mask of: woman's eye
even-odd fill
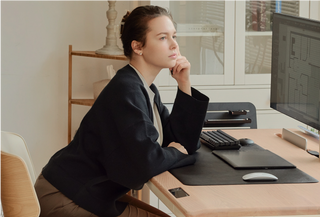
[[[175,34],[172,38],[176,40],[177,38],[177,36]]]
[[[166,39],[165,35],[164,37],[161,37],[160,40],[162,40]]]

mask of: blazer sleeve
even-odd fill
[[[192,97],[178,89],[176,98],[173,107],[172,111],[169,117],[165,108],[162,108],[161,116],[164,124],[163,128],[164,134],[164,141],[163,146],[167,146],[173,141],[179,143],[185,147],[189,154],[193,154],[200,147],[200,143],[199,139],[202,129],[207,109],[209,98],[197,90],[192,87]]]

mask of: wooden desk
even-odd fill
[[[147,185],[172,212],[177,216],[189,216],[208,217],[217,216],[221,217],[228,216],[264,216],[287,215],[315,215],[320,216],[320,183],[294,184],[266,184],[211,186],[190,186],[184,185],[167,171],[149,180]],[[290,162],[294,164],[301,170],[320,181],[320,160],[301,149],[275,135],[277,133],[281,133],[281,129],[246,129],[244,130],[226,130],[226,132],[236,138],[250,138],[257,144],[281,156]],[[308,148],[314,150],[319,150],[319,141],[297,130],[292,130],[308,139]],[[190,196],[176,199],[167,189],[182,187]]]

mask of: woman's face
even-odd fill
[[[147,33],[145,46],[142,48],[143,56],[148,65],[152,65],[161,69],[164,68],[170,68],[175,66],[178,53],[179,53],[179,49],[178,45],[176,41],[176,31],[174,26],[171,20],[166,16],[160,16],[149,21],[148,24],[149,31]]]

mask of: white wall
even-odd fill
[[[106,14],[108,7],[107,1],[92,2],[84,1],[71,2],[57,1],[14,2],[2,1],[1,6],[1,113],[1,130],[15,132],[23,136],[27,142],[34,164],[37,176],[52,154],[67,144],[67,100],[68,44],[73,45],[73,50],[95,50],[101,48],[105,43],[107,19]],[[105,66],[113,63],[116,70],[127,62],[121,61],[114,61],[90,58],[74,57],[74,72],[77,72],[76,80],[74,84],[74,97],[93,97],[92,90],[92,83],[105,78]],[[131,10],[132,2],[117,1],[116,8],[118,15],[116,22],[119,23],[126,10]],[[74,108],[74,116],[81,116],[89,107]]]
[[[311,19],[320,20],[320,1],[318,0],[311,0],[309,6],[310,12],[310,16],[309,18]]]

